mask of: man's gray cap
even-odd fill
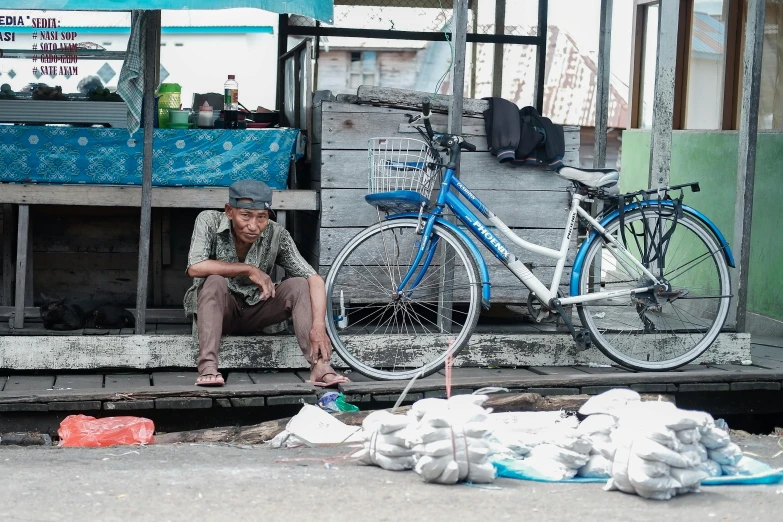
[[[235,208],[240,208],[256,210],[271,210],[272,200],[272,189],[267,185],[260,181],[247,179],[233,183],[229,188],[229,205]]]

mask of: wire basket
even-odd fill
[[[440,172],[439,159],[435,157],[429,145],[425,142],[417,139],[407,138],[370,138],[368,142],[370,165],[370,169],[368,181],[368,194],[387,193],[397,191],[414,191],[429,199]]]

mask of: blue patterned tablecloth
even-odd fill
[[[140,185],[142,181],[142,132],[130,138],[126,129],[119,129],[40,126],[35,127],[0,125],[0,182],[71,184],[107,184]],[[153,186],[227,186],[240,179],[256,179],[266,182],[270,187],[281,190],[286,188],[291,157],[302,157],[299,129],[278,128],[255,130],[190,130],[154,129]]]

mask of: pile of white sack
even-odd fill
[[[623,433],[614,433],[620,425],[629,430],[642,428],[662,415],[680,414],[691,417],[695,427],[676,431],[676,441],[668,444],[677,447],[678,452],[690,455],[698,455],[700,460],[699,468],[709,477],[751,473],[743,467],[742,452],[736,444],[731,443],[726,422],[717,422],[708,414],[703,412],[680,410],[668,402],[642,403],[638,393],[625,389],[615,389],[592,398],[579,410],[580,414],[587,416],[579,426],[578,431],[589,436],[593,444],[590,461],[578,474],[587,477],[612,477],[611,468],[617,446],[617,441],[623,437]],[[675,475],[681,472],[675,471]]]
[[[416,402],[407,415],[395,415],[386,411],[373,412],[365,420],[362,426],[363,448],[353,455],[362,463],[377,465],[388,470],[398,470],[413,469],[428,482],[452,484],[462,481],[477,483],[488,483],[493,481],[496,475],[495,468],[488,459],[491,443],[491,429],[487,421],[488,411],[481,406],[488,397],[484,395],[461,395],[447,399],[424,399]]]
[[[481,406],[488,397],[484,395],[460,395],[447,399],[425,399],[415,402],[408,414],[417,420],[414,438],[409,439],[409,443],[415,451],[416,457],[415,471],[427,481],[445,484],[454,484],[461,481],[476,483],[490,483],[496,478],[496,470],[489,460],[491,428],[487,422],[489,412]]]

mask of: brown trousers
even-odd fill
[[[239,334],[244,335],[260,333],[263,328],[279,323],[289,318],[293,318],[294,328],[298,343],[306,360],[312,366],[309,344],[309,334],[312,327],[312,311],[308,281],[304,278],[290,278],[276,286],[274,297],[252,306],[246,305],[243,300],[231,294],[228,289],[226,279],[221,276],[213,275],[208,277],[198,292],[197,324],[199,336],[199,346],[198,368],[199,374],[210,373],[217,373],[221,335]]]

